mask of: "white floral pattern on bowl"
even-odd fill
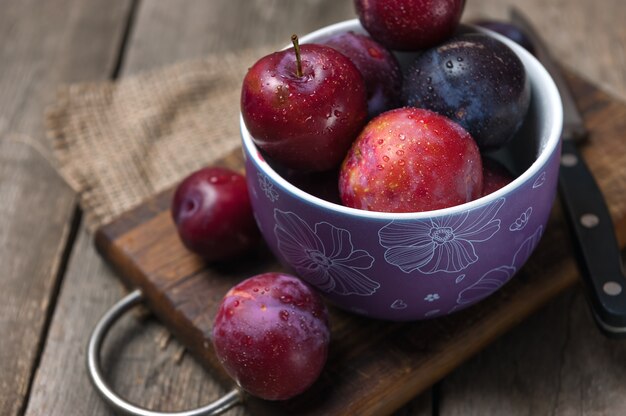
[[[484,242],[490,239],[500,228],[500,219],[494,219],[505,201],[504,197],[500,198],[486,208],[453,216],[435,218],[429,221],[411,222],[394,221],[382,228],[379,232],[380,244],[386,248],[385,257],[388,263],[396,266],[406,274],[416,270],[426,274],[431,274],[439,271],[452,272],[459,272],[479,260],[475,248],[475,243]]]
[[[356,295],[369,296],[376,292],[381,285],[365,276],[361,271],[371,268],[374,259],[366,250],[354,250],[350,233],[344,229],[338,228],[326,222],[316,223],[313,229],[295,213],[274,209],[275,226],[274,230],[278,243],[278,248],[285,259],[296,269],[297,273],[310,283],[325,292],[343,295]]]

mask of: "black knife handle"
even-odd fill
[[[620,251],[610,214],[602,193],[574,143],[570,140],[563,140],[559,183],[560,195],[566,218],[575,237],[573,240],[577,259],[587,293],[598,325],[605,334],[614,337],[626,337],[626,279],[623,273]]]

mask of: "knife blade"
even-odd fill
[[[621,261],[621,255],[610,213],[602,193],[576,145],[588,139],[588,133],[569,86],[559,66],[551,55],[545,43],[522,13],[513,8],[511,12],[511,22],[526,34],[535,48],[535,55],[552,77],[559,91],[563,103],[564,121],[562,137],[562,147],[561,166],[559,176],[559,192],[566,218],[573,237],[573,243],[578,264],[588,300],[596,322],[602,332],[610,337],[626,337],[626,281]]]

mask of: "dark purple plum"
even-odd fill
[[[534,54],[534,48],[531,41],[522,29],[512,23],[494,20],[477,20],[472,22],[474,25],[488,29],[500,34],[510,39],[526,49],[532,54]]]
[[[303,392],[318,378],[326,361],[330,336],[330,331],[327,310],[319,295],[309,286],[296,277],[281,273],[272,272],[251,277],[235,286],[224,296],[216,315],[212,332],[212,340],[217,357],[228,373],[241,388],[258,397],[269,400],[285,400]]]
[[[433,46],[451,36],[455,31],[459,23],[465,4],[465,0],[355,0],[355,8],[361,23],[373,38],[390,49],[408,51],[414,51]]]
[[[402,76],[398,61],[393,54],[380,44],[368,36],[351,32],[336,34],[323,42],[345,55],[352,61],[364,77],[368,103],[368,112],[370,119],[385,111],[399,106],[402,83]]]
[[[254,219],[245,178],[240,173],[219,167],[207,167],[193,173],[184,179],[178,186],[172,201],[171,212],[179,235],[184,245],[190,250],[198,254],[208,261],[217,261],[230,259],[244,253],[256,245],[260,240],[260,234]]]
[[[530,103],[530,87],[523,63],[511,49],[503,43],[485,34],[462,34],[424,52],[416,58],[406,74],[403,89],[403,100],[406,105],[421,108],[426,108],[446,116],[462,125],[472,136],[482,150],[489,150],[501,147],[510,140],[522,124]]]

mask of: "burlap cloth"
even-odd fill
[[[47,132],[53,143],[53,153],[57,169],[70,186],[77,192],[87,228],[91,231],[158,192],[172,186],[189,173],[211,163],[239,145],[239,96],[242,79],[247,69],[270,48],[213,56],[123,78],[118,81],[68,85],[60,88],[57,102],[45,112]]]

